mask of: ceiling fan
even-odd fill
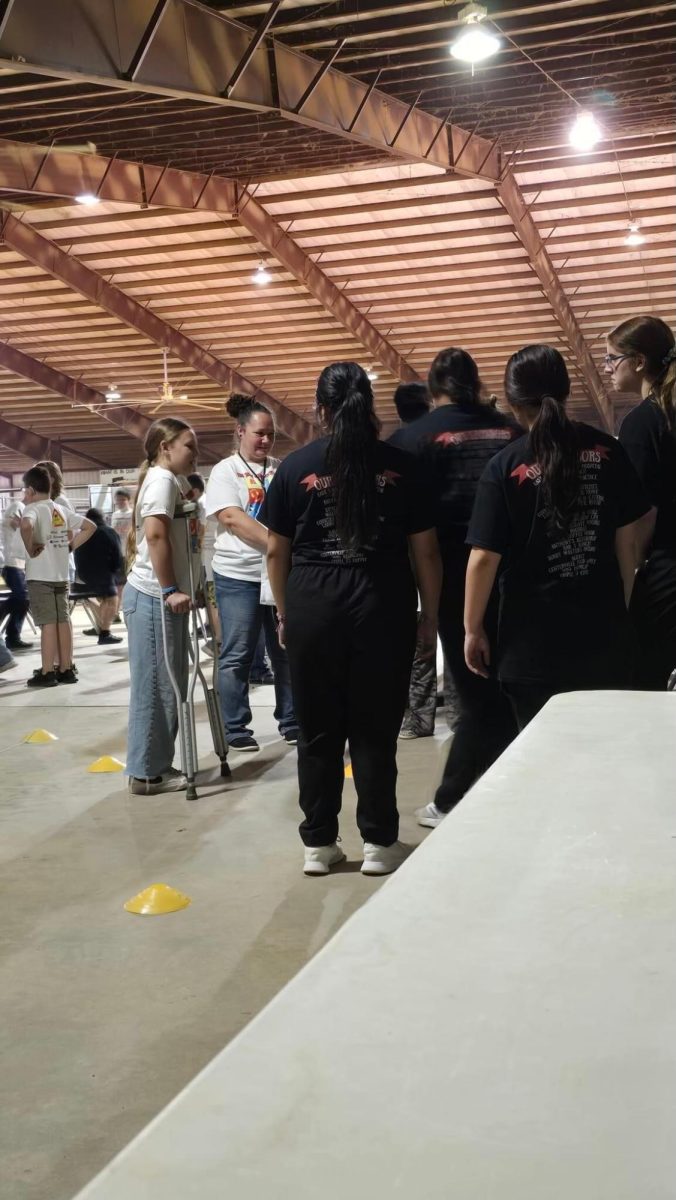
[[[175,393],[169,378],[168,362],[169,352],[167,348],[162,348],[163,360],[163,381],[159,389],[160,401],[150,413],[155,414],[165,407],[174,407],[178,404],[189,407],[202,409],[223,410],[222,402],[207,402],[200,400],[190,400],[188,393]]]

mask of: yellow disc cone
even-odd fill
[[[23,738],[23,743],[36,744],[47,744],[59,740],[57,736],[43,729],[34,730]]]
[[[348,779],[353,779],[353,771],[351,763],[345,764],[344,777]]]
[[[177,911],[185,908],[191,904],[191,898],[168,885],[160,883],[155,883],[146,888],[124,904],[124,909],[128,912],[139,915],[160,915]]]
[[[119,760],[114,757],[108,755],[97,758],[87,769],[89,773],[109,773],[124,771],[124,764]]]

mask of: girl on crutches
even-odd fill
[[[185,477],[196,467],[197,443],[193,428],[178,418],[162,418],[149,427],[144,444],[146,458],[141,467],[128,544],[129,573],[121,604],[128,631],[130,675],[130,706],[126,771],[132,795],[149,795],[186,789],[186,776],[172,767],[178,724],[178,704],[166,662],[162,627],[164,614],[167,653],[172,672],[183,697],[187,693],[189,665],[189,613],[192,607],[189,553],[189,541],[182,521],[174,521],[175,512],[191,489]]]

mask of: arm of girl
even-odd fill
[[[409,535],[409,545],[421,601],[421,611],[418,630],[418,649],[421,658],[433,658],[436,654],[438,614],[442,579],[442,565],[437,536],[436,529],[432,529]]]
[[[500,561],[502,556],[495,552],[483,549],[473,548],[470,554],[466,576],[464,622],[465,626],[465,660],[468,667],[473,673],[489,678],[490,646],[483,625],[486,609],[495,581]]]
[[[628,608],[633,589],[636,571],[642,560],[640,547],[643,517],[637,521],[621,527],[616,530],[615,541],[615,549],[622,578],[624,590],[625,602]]]
[[[145,536],[154,573],[162,589],[176,585],[172,551],[170,540],[170,518],[162,514],[145,517],[144,528]],[[186,613],[192,608],[191,597],[177,590],[166,597],[165,604],[175,613]]]
[[[285,628],[284,630],[286,588],[291,566],[291,539],[275,533],[267,532],[267,571],[278,615],[279,626],[278,633],[280,644],[284,649],[285,643]]]

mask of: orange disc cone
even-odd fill
[[[345,763],[344,777],[347,779],[353,779],[353,771],[351,763]]]
[[[190,905],[192,901],[189,897],[170,886],[162,883],[155,883],[146,888],[124,904],[124,908],[127,912],[138,915],[161,915],[181,910]]]
[[[33,744],[48,744],[59,740],[57,736],[44,729],[36,729],[22,739],[24,743]]]

